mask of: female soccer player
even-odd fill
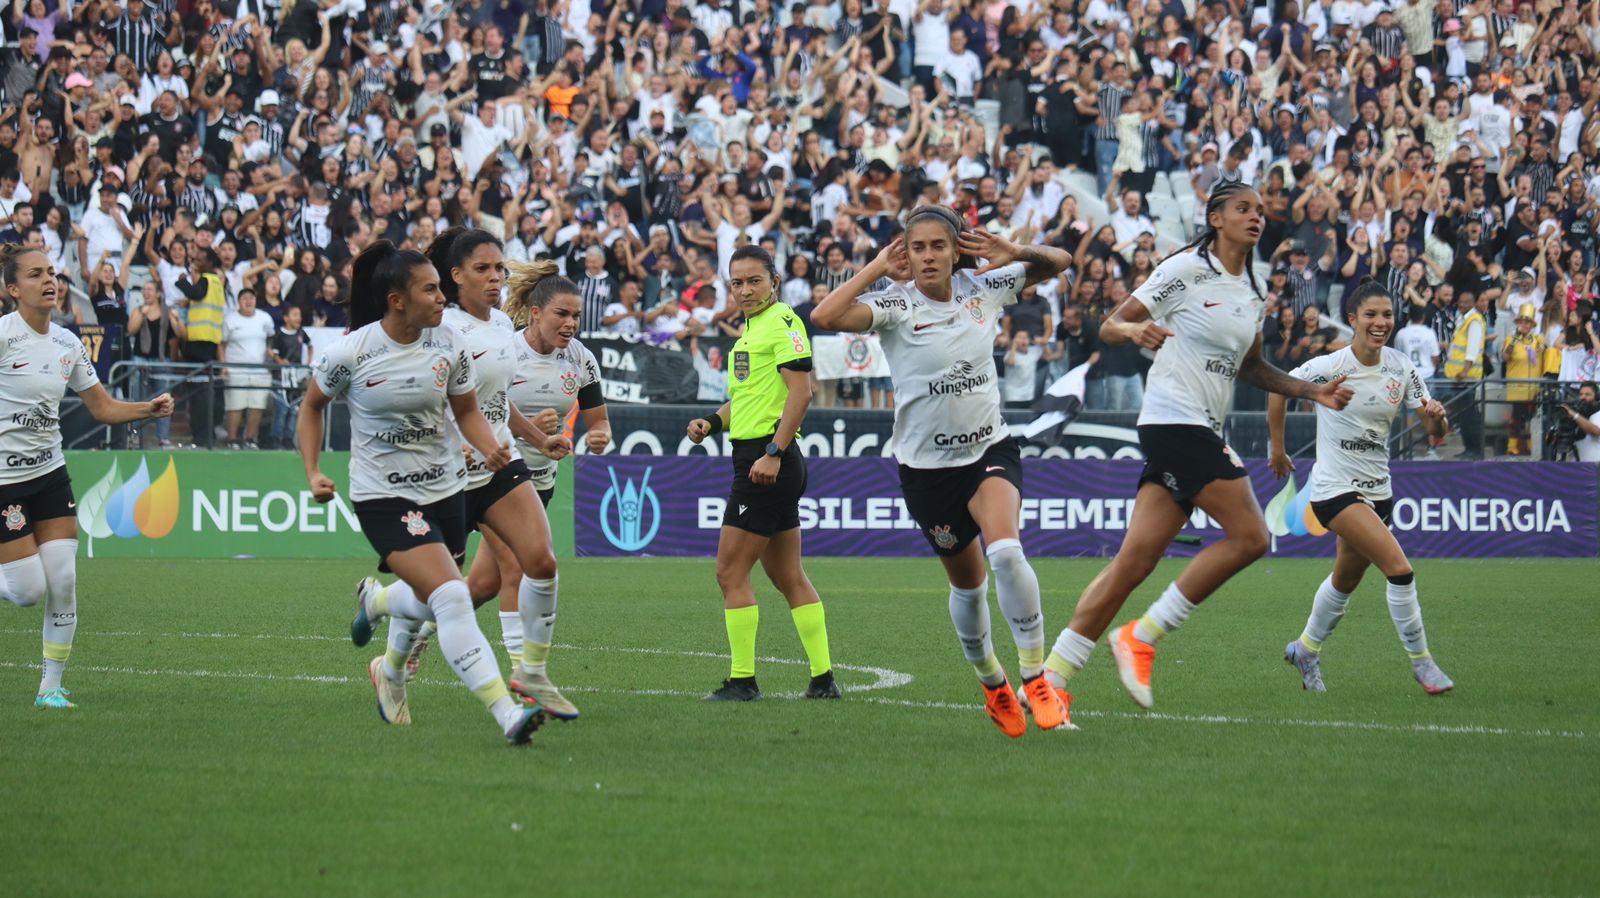
[[[546,438],[510,406],[506,392],[515,372],[515,339],[509,317],[496,308],[506,274],[499,240],[481,229],[452,228],[437,237],[427,252],[437,270],[449,273],[440,280],[447,307],[442,322],[461,336],[472,359],[479,407],[501,444],[510,444],[514,430],[542,444]],[[466,446],[467,480],[465,493],[467,530],[477,529],[506,555],[509,600],[502,603],[501,622],[507,648],[514,662],[520,658],[523,627],[519,599],[531,594],[537,597],[530,608],[554,602],[556,567],[549,525],[531,487],[524,488],[532,474],[514,447],[508,465],[494,473]],[[378,696],[380,713],[390,724],[405,725],[411,721],[405,684],[413,674],[423,641],[432,637],[420,621],[397,618],[391,619],[387,652],[369,662],[369,673]],[[408,589],[402,581],[386,588],[370,576],[357,585],[358,605],[351,636],[359,647],[370,639],[377,608],[386,591]],[[501,593],[502,580],[495,548],[481,545],[467,581],[476,608]],[[576,709],[564,710],[556,716],[576,716]],[[513,677],[511,689],[521,694],[518,680]]]
[[[823,606],[801,563],[802,545],[798,504],[807,484],[807,468],[795,439],[812,397],[810,384],[811,352],[804,324],[777,297],[776,265],[765,249],[751,245],[737,249],[730,256],[728,290],[746,318],[746,329],[733,347],[729,400],[710,416],[691,420],[686,431],[695,444],[726,429],[732,442],[734,478],[719,538],[716,577],[724,598],[725,622],[731,653],[731,675],[705,699],[712,701],[748,701],[762,698],[755,676],[755,647],[759,616],[750,576],[758,559],[772,584],[784,595],[809,660],[811,680],[803,696],[822,700],[841,697],[832,672]]]
[[[25,608],[44,600],[42,676],[34,706],[43,709],[75,708],[61,682],[77,625],[76,569],[77,527],[74,494],[64,458],[58,407],[67,387],[78,393],[95,419],[106,424],[123,424],[171,415],[174,400],[166,392],[146,402],[124,402],[112,398],[99,381],[84,345],[70,332],[50,321],[60,287],[52,264],[44,251],[11,244],[0,248],[0,283],[17,310],[0,318],[0,452],[7,461],[0,469],[0,597]]]
[[[1060,689],[1086,663],[1094,645],[1133,590],[1147,578],[1197,506],[1222,526],[1225,536],[1199,552],[1142,617],[1115,630],[1109,640],[1123,686],[1138,705],[1151,708],[1150,672],[1157,640],[1179,627],[1199,603],[1267,551],[1269,536],[1242,463],[1220,436],[1233,399],[1235,378],[1259,388],[1341,409],[1352,394],[1339,377],[1319,385],[1289,376],[1261,358],[1261,333],[1266,304],[1249,265],[1265,222],[1263,199],[1254,189],[1235,181],[1216,188],[1205,206],[1206,227],[1195,241],[1166,259],[1101,326],[1101,339],[1111,346],[1131,341],[1156,353],[1137,425],[1145,459],[1132,515],[1120,552],[1083,592],[1069,627],[1061,632],[1046,663],[1051,683]]]
[[[585,425],[588,452],[603,453],[610,443],[610,426],[596,359],[575,337],[580,326],[581,292],[574,282],[555,275],[555,265],[543,261],[513,265],[506,307],[512,325],[523,328],[513,337],[514,371],[507,395],[512,410],[538,424],[532,439],[519,432],[519,447],[532,468],[532,482],[544,509],[554,496],[557,462],[573,451],[569,440],[558,433],[576,405]],[[469,579],[491,590],[500,589],[503,623],[508,608],[522,608],[515,627],[505,626],[508,652],[521,661],[511,686],[521,694],[534,698],[552,714],[563,719],[577,719],[579,711],[550,680],[547,669],[557,611],[557,577],[553,576],[549,589],[519,598],[510,594],[516,577],[515,558],[495,533],[485,533],[484,541],[493,554],[488,560],[480,550]]]
[[[436,270],[426,257],[379,240],[361,252],[355,262],[350,305],[351,331],[323,354],[308,385],[298,421],[298,441],[311,491],[319,502],[331,501],[337,487],[318,467],[324,429],[323,412],[334,399],[348,394],[352,436],[350,494],[364,533],[380,557],[379,571],[395,573],[409,587],[376,594],[372,614],[435,621],[440,645],[457,676],[487,706],[511,744],[526,744],[544,719],[543,709],[523,707],[512,699],[473,614],[471,594],[455,563],[465,551],[467,511],[462,491],[468,478],[459,443],[445,415],[452,412],[456,428],[493,473],[511,463],[510,446],[501,442],[478,408],[471,355],[462,336],[442,323],[445,302]]]
[[[1401,404],[1417,410],[1429,435],[1442,436],[1446,430],[1445,409],[1431,396],[1411,361],[1401,352],[1386,345],[1395,328],[1393,300],[1381,284],[1368,280],[1344,299],[1345,314],[1356,334],[1350,347],[1303,363],[1291,373],[1319,384],[1343,378],[1355,397],[1343,411],[1319,406],[1316,460],[1310,482],[1312,513],[1338,537],[1333,571],[1318,588],[1303,634],[1285,647],[1285,660],[1300,670],[1304,689],[1321,692],[1326,689],[1320,670],[1320,650],[1337,625],[1369,565],[1376,565],[1388,580],[1387,597],[1392,620],[1411,661],[1415,678],[1429,694],[1442,694],[1454,686],[1429,653],[1412,567],[1388,525],[1393,504],[1386,438]],[[1296,468],[1284,450],[1285,398],[1276,394],[1269,398],[1270,466],[1281,479]]]
[[[950,584],[949,609],[966,658],[976,670],[986,696],[986,712],[1001,730],[1015,739],[1027,731],[1023,709],[993,651],[990,632],[985,553],[994,570],[998,599],[1017,646],[1024,694],[1038,728],[1055,729],[1069,723],[1065,692],[1058,695],[1043,678],[1044,632],[1038,579],[1025,557],[1019,538],[1022,476],[1020,451],[1004,420],[992,349],[1001,312],[1028,286],[1055,277],[1072,262],[1067,252],[1044,246],[1020,247],[986,231],[968,230],[952,209],[925,205],[910,213],[904,234],[814,309],[812,320],[818,326],[851,333],[878,332],[894,380],[894,449],[906,505],[944,566]],[[875,294],[860,295],[883,277],[904,281]],[[987,259],[988,267],[970,272],[971,256]]]

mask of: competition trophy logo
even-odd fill
[[[639,552],[651,543],[659,531],[661,516],[659,500],[655,492],[647,485],[654,467],[646,467],[638,486],[630,477],[619,485],[615,468],[610,469],[611,487],[603,494],[599,509],[599,518],[603,534],[613,546],[625,552]],[[647,516],[649,521],[647,530],[644,524]]]

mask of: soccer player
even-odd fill
[[[77,392],[95,419],[106,424],[123,424],[171,415],[174,401],[166,392],[146,402],[124,402],[112,398],[99,381],[84,345],[70,332],[49,320],[60,289],[53,266],[44,251],[11,244],[0,248],[0,283],[17,310],[0,318],[0,453],[6,460],[0,471],[0,597],[24,608],[44,602],[42,675],[34,706],[43,709],[75,708],[61,682],[77,626],[76,566],[77,526],[74,495],[63,451],[58,408],[67,388]]]
[[[509,599],[502,602],[501,624],[513,662],[520,656],[522,623],[519,598],[537,596],[531,607],[554,603],[556,567],[549,525],[531,487],[523,488],[533,476],[515,447],[507,466],[492,473],[468,446],[466,451],[466,527],[485,535],[467,581],[476,608],[501,593],[502,579],[494,548],[486,546],[490,538],[507,555]],[[437,237],[427,252],[436,270],[444,272],[440,287],[447,304],[442,323],[460,335],[472,360],[478,404],[500,444],[510,444],[515,430],[528,439],[545,440],[508,402],[506,391],[514,376],[516,340],[509,317],[496,308],[506,273],[500,241],[482,229],[451,228]],[[380,715],[390,724],[403,725],[412,722],[405,685],[415,673],[417,660],[432,634],[421,621],[395,617],[390,621],[387,651],[369,663],[369,673],[378,697]],[[402,580],[386,588],[371,576],[360,581],[352,637],[359,647],[369,641],[388,592],[409,589]],[[511,691],[523,694],[516,679],[511,680]],[[557,716],[576,716],[573,708]]]
[[[997,596],[1017,648],[1024,697],[1038,727],[1052,730],[1069,724],[1068,694],[1053,690],[1043,677],[1044,629],[1039,583],[1020,543],[1021,453],[1001,414],[1001,399],[992,351],[998,320],[1026,287],[1055,277],[1071,263],[1069,253],[1045,246],[1020,247],[987,231],[967,230],[952,209],[924,205],[910,213],[905,232],[856,275],[833,291],[812,313],[816,326],[852,333],[877,331],[892,373],[895,393],[893,442],[905,504],[945,568],[950,587],[949,608],[955,630],[986,694],[986,713],[1005,734],[1016,739],[1028,729],[1023,708],[992,648],[985,557],[994,570]],[[874,294],[860,295],[884,277],[903,281]],[[987,259],[987,268],[972,272],[972,257]]]
[[[811,352],[804,325],[777,297],[776,263],[764,249],[751,245],[734,250],[729,261],[728,291],[747,320],[745,330],[732,349],[728,400],[713,415],[689,421],[686,433],[695,444],[726,429],[732,442],[733,484],[723,518],[717,555],[716,578],[724,598],[724,615],[731,656],[730,676],[705,699],[711,701],[750,701],[762,698],[755,675],[755,648],[759,617],[750,575],[757,560],[787,602],[809,660],[811,679],[803,696],[813,699],[835,699],[841,694],[832,672],[823,606],[801,563],[802,545],[798,504],[807,484],[807,468],[795,438],[811,400]]]
[[[1167,258],[1102,324],[1100,338],[1110,346],[1131,341],[1156,353],[1136,429],[1145,458],[1131,519],[1118,554],[1084,590],[1069,627],[1061,632],[1045,665],[1052,684],[1060,688],[1086,663],[1095,644],[1134,589],[1147,578],[1197,506],[1220,524],[1225,536],[1199,552],[1142,616],[1113,631],[1109,640],[1123,686],[1141,708],[1153,706],[1150,676],[1157,641],[1182,625],[1198,604],[1267,551],[1270,537],[1241,460],[1222,440],[1223,425],[1232,404],[1235,378],[1262,389],[1340,409],[1349,403],[1351,392],[1338,377],[1320,385],[1289,376],[1261,358],[1261,329],[1266,304],[1251,268],[1251,256],[1265,223],[1263,200],[1253,188],[1234,181],[1220,186],[1209,196],[1204,212],[1206,226],[1195,241]]]
[[[1320,650],[1337,625],[1369,565],[1376,565],[1386,578],[1389,611],[1418,683],[1430,694],[1444,694],[1454,686],[1429,653],[1412,566],[1388,525],[1393,505],[1388,451],[1385,438],[1401,405],[1417,410],[1429,435],[1442,436],[1446,430],[1445,408],[1430,395],[1414,363],[1401,351],[1385,346],[1395,327],[1393,301],[1381,284],[1368,280],[1344,299],[1345,313],[1355,333],[1351,345],[1335,353],[1306,361],[1291,373],[1319,384],[1342,378],[1355,397],[1345,410],[1318,407],[1316,461],[1310,482],[1312,513],[1338,537],[1333,571],[1318,588],[1303,634],[1285,647],[1285,660],[1299,669],[1305,690],[1326,691],[1320,668]],[[1284,449],[1285,398],[1276,394],[1269,399],[1268,421],[1272,447],[1270,466],[1280,478],[1296,469]]]
[[[441,648],[459,679],[486,705],[510,744],[526,744],[545,718],[542,709],[522,706],[512,699],[474,615],[471,594],[456,565],[467,543],[467,510],[462,492],[468,474],[456,431],[466,439],[490,472],[498,472],[512,461],[509,443],[501,443],[478,407],[472,359],[463,337],[442,323],[445,302],[437,272],[426,256],[377,240],[355,259],[350,308],[350,332],[328,349],[317,364],[299,414],[297,436],[313,498],[324,503],[333,499],[337,485],[318,469],[326,407],[339,396],[348,396],[351,428],[350,495],[365,536],[379,555],[379,572],[393,572],[410,588],[389,590],[377,599],[374,614],[435,621]],[[455,429],[447,421],[447,411],[454,415]]]

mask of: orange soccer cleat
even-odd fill
[[[1154,703],[1150,684],[1151,668],[1156,652],[1156,648],[1136,638],[1134,634],[1136,623],[1131,621],[1113,632],[1109,640],[1122,684],[1129,695],[1141,708],[1150,709]]]
[[[1055,689],[1041,673],[1032,679],[1024,681],[1023,690],[1025,703],[1034,720],[1035,725],[1042,730],[1053,730],[1066,724],[1068,717],[1065,701],[1070,700],[1070,696],[1062,690]]]
[[[985,710],[998,728],[1011,738],[1019,738],[1025,734],[1027,725],[1026,718],[1014,692],[1008,681],[1003,681],[1000,685],[992,687],[986,684],[982,684],[985,694]]]

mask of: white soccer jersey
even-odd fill
[[[1318,405],[1316,410],[1318,423],[1316,461],[1311,479],[1311,500],[1323,501],[1354,490],[1374,501],[1392,497],[1386,440],[1400,404],[1416,409],[1430,398],[1426,386],[1407,356],[1390,347],[1383,347],[1379,364],[1369,368],[1360,364],[1349,347],[1307,361],[1291,372],[1295,376],[1321,384],[1348,374],[1344,385],[1355,394],[1344,411]]]
[[[896,283],[883,291],[864,295],[860,301],[873,310],[872,328],[878,333],[893,377],[895,392],[893,443],[896,460],[912,468],[930,469],[958,467],[978,460],[989,446],[1010,436],[1001,413],[1001,397],[993,354],[994,341],[1003,308],[1014,303],[1025,284],[1023,264],[1015,263],[978,277],[968,270],[954,272],[949,302],[926,298],[912,283]]]
[[[1434,376],[1436,366],[1434,360],[1439,354],[1438,336],[1432,329],[1422,324],[1408,324],[1395,333],[1395,347],[1410,360],[1424,381]]]
[[[521,458],[511,434],[506,390],[512,381],[515,370],[515,334],[509,318],[501,312],[498,319],[493,308],[488,321],[476,318],[456,306],[444,310],[443,324],[456,331],[465,342],[471,361],[480,410],[490,425],[499,444],[512,443],[512,459]],[[467,466],[467,490],[475,489],[489,482],[494,475],[482,458],[475,452],[473,458]]]
[[[1213,257],[1209,266],[1195,251],[1184,251],[1163,261],[1132,296],[1147,309],[1152,319],[1173,333],[1156,353],[1137,424],[1204,425],[1220,435],[1233,400],[1234,382],[1240,364],[1260,332],[1267,304],[1252,288],[1248,275],[1233,276]]]
[[[350,499],[359,501],[389,497],[402,498],[424,504],[442,500],[464,489],[466,472],[458,434],[447,418],[449,396],[464,395],[476,389],[472,363],[463,338],[447,325],[423,330],[419,339],[407,345],[394,342],[376,321],[338,339],[319,359],[314,374],[318,387],[331,398],[348,395],[351,417]]]
[[[65,465],[60,429],[59,405],[68,387],[80,393],[100,383],[86,350],[78,338],[61,326],[50,324],[47,334],[39,334],[15,312],[0,318],[0,459],[0,484],[13,484],[31,480]]]
[[[600,383],[599,366],[593,354],[577,339],[547,355],[538,353],[528,342],[525,331],[519,331],[515,337],[516,369],[508,393],[511,401],[525,417],[531,418],[547,408],[552,408],[564,419],[578,402],[579,390]],[[537,489],[548,489],[553,485],[556,472],[556,463],[527,443],[519,441],[519,447],[534,473],[534,483]]]

